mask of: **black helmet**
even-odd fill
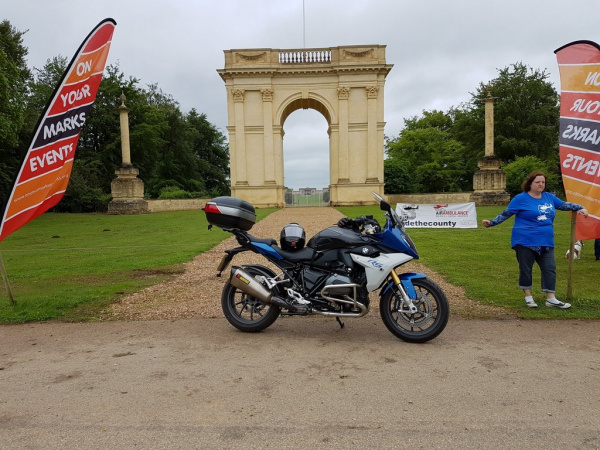
[[[304,229],[297,223],[288,223],[282,230],[280,236],[280,240],[281,248],[286,251],[293,251],[302,249],[304,247],[306,239],[306,235]]]

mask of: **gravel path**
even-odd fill
[[[165,281],[123,298],[112,305],[104,314],[104,319],[149,320],[191,318],[204,317],[208,318],[223,317],[220,304],[221,292],[227,277],[216,278],[216,268],[223,255],[224,250],[238,246],[232,236],[212,249],[199,255],[193,260],[186,264],[184,272],[172,277]],[[251,233],[257,237],[266,238],[270,237],[278,239],[280,231],[286,223],[297,222],[304,227],[308,239],[322,229],[335,224],[343,215],[334,208],[324,207],[305,207],[303,208],[285,208],[271,214],[259,222],[252,228]],[[445,282],[443,277],[424,266],[421,262],[413,261],[404,266],[405,271],[424,272],[444,289],[450,303],[452,314],[473,318],[512,318],[511,314],[502,309],[481,305],[467,298],[463,289]],[[234,259],[235,264],[257,263],[265,265],[266,259],[246,251]],[[372,310],[378,309],[377,291],[371,297]]]

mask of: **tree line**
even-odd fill
[[[520,62],[500,70],[496,78],[480,84],[467,102],[444,111],[432,110],[404,120],[404,127],[396,138],[386,138],[386,159],[384,163],[385,190],[386,194],[471,191],[473,176],[485,149],[485,127],[484,98],[490,95],[495,98],[494,113],[494,149],[507,175],[507,191],[512,195],[519,193],[521,180],[532,170],[543,170],[548,174],[547,189],[562,194],[558,146],[560,96],[551,84],[545,71],[531,68]],[[187,113],[181,111],[178,103],[155,84],[140,88],[138,79],[126,76],[115,63],[107,66],[95,103],[82,130],[68,190],[55,210],[75,212],[104,211],[111,198],[110,185],[121,162],[121,148],[118,112],[121,95],[125,95],[129,116],[132,161],[139,170],[149,198],[211,197],[229,194],[229,151],[225,136],[201,114],[194,109]],[[0,22],[0,201],[6,201],[38,119],[67,66],[67,59],[60,56],[50,58],[42,68],[28,69],[26,62],[27,49],[22,42],[23,33],[13,28],[7,20]]]
[[[172,198],[211,197],[229,194],[229,151],[225,136],[202,114],[193,109],[187,113],[182,112],[178,103],[155,84],[141,87],[138,79],[124,74],[117,64],[107,66],[94,105],[83,126],[78,145],[68,188],[56,211],[81,212],[105,211],[111,198],[110,185],[121,162],[121,138],[118,107],[124,94],[129,112],[131,159],[140,172],[139,177],[144,181],[146,196],[150,198]],[[37,122],[68,65],[68,60],[60,55],[49,59],[43,67],[30,69],[25,62],[28,50],[23,44],[22,33],[5,20],[0,23],[0,201],[6,202],[22,161],[28,149]]]
[[[405,126],[396,138],[386,138],[386,152],[388,157],[384,163],[386,193],[470,192],[473,187],[473,174],[478,170],[477,162],[483,158],[485,150],[485,109],[484,98],[490,96],[494,98],[494,153],[502,162],[502,167],[507,177],[507,190],[512,196],[520,191],[520,185],[525,176],[533,170],[544,170],[547,174],[547,190],[562,194],[558,147],[560,97],[548,79],[548,75],[545,70],[534,69],[519,62],[500,70],[496,78],[486,83],[480,83],[468,102],[445,111],[423,111],[422,115],[405,119]]]

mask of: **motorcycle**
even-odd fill
[[[423,273],[397,273],[396,269],[413,259],[419,259],[416,247],[405,231],[403,220],[382,196],[372,193],[387,217],[383,227],[370,216],[354,219],[342,219],[343,227],[333,226],[320,231],[304,245],[305,236],[300,224],[289,224],[281,233],[281,246],[273,239],[256,238],[248,233],[255,221],[254,208],[248,202],[232,197],[218,197],[208,202],[204,209],[210,227],[214,225],[234,235],[240,247],[227,250],[217,269],[219,277],[238,253],[250,251],[261,255],[278,269],[278,273],[266,266],[254,264],[231,267],[229,278],[223,289],[221,300],[223,313],[230,324],[243,332],[259,332],[273,324],[280,315],[321,315],[335,317],[341,327],[345,326],[340,318],[361,317],[368,313],[370,304],[369,293],[380,289],[379,309],[381,318],[388,330],[403,341],[414,343],[423,343],[435,338],[445,329],[449,316],[449,304],[442,289]]]

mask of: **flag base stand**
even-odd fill
[[[571,211],[571,220],[570,241],[568,263],[567,286],[566,300],[571,301],[573,300],[573,293],[572,289],[573,281],[573,271],[574,251],[574,247],[576,239],[576,232],[577,212]]]

